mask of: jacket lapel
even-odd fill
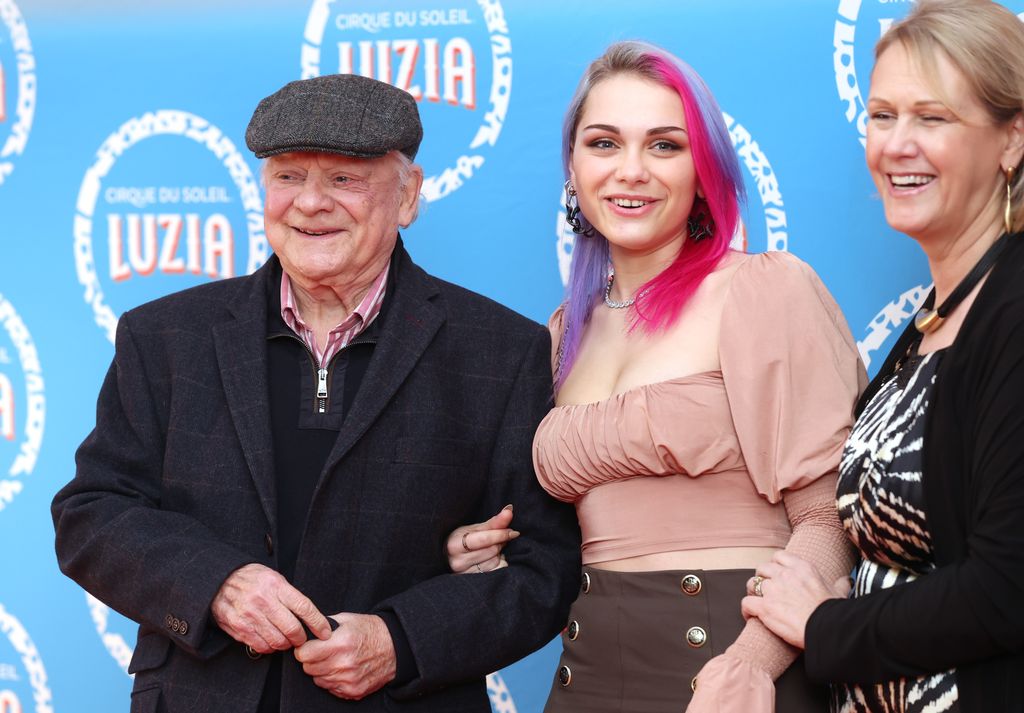
[[[276,528],[276,498],[268,384],[266,343],[267,325],[267,291],[276,273],[276,258],[272,258],[251,279],[240,281],[243,287],[228,306],[234,318],[214,327],[214,343],[227,403],[244,456],[269,522]]]
[[[438,292],[436,284],[422,269],[415,265],[399,240],[393,259],[397,263],[393,280],[387,288],[394,291],[392,300],[381,317],[378,341],[355,400],[346,418],[338,438],[328,458],[321,476],[321,486],[324,473],[329,473],[369,428],[393,397],[420,359],[444,321],[444,312],[431,300]]]

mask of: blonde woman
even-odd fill
[[[987,0],[920,0],[911,13],[879,41],[868,103],[867,162],[882,199],[888,224],[917,241],[928,260],[935,288],[914,324],[907,328],[859,404],[859,416],[843,453],[838,492],[839,514],[861,556],[852,597],[845,600],[800,559],[784,552],[757,570],[743,608],[792,644],[804,648],[808,673],[817,680],[834,682],[834,711],[1004,713],[1024,711],[1024,233],[1024,186],[1019,173],[1024,147],[1024,26],[1008,9]]]

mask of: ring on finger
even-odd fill
[[[474,566],[476,569],[478,573],[484,573],[484,571],[481,567],[479,563],[476,563]]]
[[[758,575],[753,578],[753,586],[752,588],[754,596],[763,597],[763,593],[762,586],[765,578],[759,575]]]
[[[472,551],[468,544],[467,540],[469,533],[468,531],[463,533],[462,538],[462,546],[466,552]]]

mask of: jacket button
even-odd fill
[[[706,631],[703,628],[695,626],[687,630],[686,635],[687,643],[694,648],[700,648],[706,643],[707,637]]]
[[[702,583],[699,577],[693,574],[688,574],[681,579],[680,584],[681,590],[686,594],[690,596],[695,596],[702,590]]]
[[[269,555],[273,555],[274,551],[273,540],[270,533],[266,533],[264,539],[265,547]]]
[[[566,687],[570,684],[572,676],[571,669],[567,666],[563,665],[558,670],[557,674],[559,682],[562,687]]]
[[[569,624],[567,628],[567,635],[569,639],[574,641],[578,638],[580,631],[580,626],[577,620],[572,620]]]
[[[165,628],[169,629],[169,630],[173,628],[173,624],[174,618],[170,613],[165,616],[164,622]]]
[[[185,636],[187,634],[189,627],[187,621],[181,619],[178,632],[181,636]]]
[[[589,573],[584,572],[582,582],[581,589],[584,594],[589,593],[591,586],[591,578]]]

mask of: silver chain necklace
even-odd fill
[[[614,272],[610,272],[608,278],[604,292],[604,302],[606,306],[612,309],[625,309],[631,307],[634,303],[637,297],[641,296],[646,290],[642,291],[634,296],[622,301],[616,301],[611,299],[610,294],[614,278]]]

